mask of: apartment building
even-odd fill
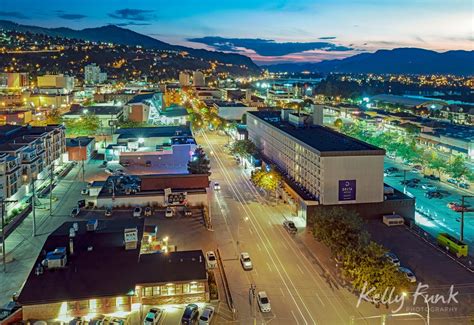
[[[0,127],[0,182],[3,186],[3,197],[14,200],[18,200],[22,198],[32,190],[31,186],[33,181],[44,178],[49,172],[50,168],[59,162],[65,150],[65,131],[63,126],[52,125],[44,127],[6,125]]]

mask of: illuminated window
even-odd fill
[[[161,294],[160,286],[157,286],[153,287],[153,296],[160,296]]]
[[[142,290],[142,295],[146,297],[149,297],[153,295],[152,287],[144,287]]]

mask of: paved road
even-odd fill
[[[440,232],[447,232],[459,238],[460,232],[460,213],[454,211],[447,207],[448,202],[455,202],[460,203],[461,195],[466,195],[466,192],[449,185],[435,181],[424,179],[421,173],[415,173],[411,171],[409,167],[396,163],[393,160],[385,158],[385,168],[394,166],[402,170],[403,168],[409,170],[406,175],[406,179],[417,178],[422,181],[417,188],[406,188],[410,195],[416,197],[416,206],[431,217],[427,217],[417,214],[415,222],[431,234],[436,235]],[[474,247],[474,212],[465,212],[464,235],[465,241],[472,247]],[[424,196],[426,191],[422,189],[421,184],[431,184],[437,186],[445,196],[441,199],[429,199]],[[404,186],[399,183],[403,178],[403,173],[401,172],[385,178],[385,182],[403,192]],[[465,202],[474,207],[474,198],[468,198]],[[474,254],[474,249],[471,249],[469,253]]]
[[[357,317],[377,315],[381,312],[368,303],[356,309],[356,297],[339,287],[329,275],[315,265],[295,241],[281,226],[283,220],[291,216],[284,206],[270,206],[248,180],[248,173],[240,168],[222,148],[227,138],[209,134],[204,134],[197,138],[209,155],[213,172],[212,179],[220,183],[222,189],[214,194],[215,200],[213,208],[213,225],[236,306],[239,320],[242,324],[269,322],[273,324],[349,324],[351,316]],[[255,284],[258,291],[263,290],[267,292],[272,305],[272,312],[264,315],[252,307],[249,301],[249,289],[251,284]],[[242,251],[249,252],[254,264],[254,270],[245,272],[240,265],[237,254]],[[367,320],[356,324],[371,324]]]

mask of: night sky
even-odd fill
[[[129,0],[72,0],[68,1],[50,0],[0,0],[0,19],[11,20],[19,23],[47,27],[67,27],[78,29],[113,24],[175,44],[243,53],[260,62],[311,61],[346,57],[360,52],[401,47],[417,47],[443,51],[457,49],[474,50],[473,0],[465,0],[312,0],[222,1],[210,0],[195,1]]]

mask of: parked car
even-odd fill
[[[206,259],[207,265],[209,269],[212,269],[217,267],[217,259],[215,254],[213,251],[210,251],[206,252]]]
[[[165,211],[165,216],[166,218],[170,218],[173,217],[174,213],[173,214],[173,209],[169,207],[167,207]]]
[[[450,209],[456,212],[464,212],[468,211],[468,206],[465,205],[463,206],[457,203],[453,202],[449,202],[447,205]]]
[[[399,171],[400,170],[396,167],[389,167],[385,169],[385,173],[386,172],[394,173]]]
[[[469,189],[470,187],[471,186],[467,183],[461,182],[463,183],[459,183],[458,186],[461,188],[465,189]]]
[[[400,261],[398,257],[393,253],[391,252],[387,252],[385,255],[386,258],[393,264],[397,266],[400,266]]]
[[[112,209],[110,208],[106,208],[105,213],[105,217],[109,217],[112,216]]]
[[[458,184],[458,181],[456,179],[452,178],[448,178],[447,181],[449,183],[456,185]]]
[[[81,317],[76,317],[70,321],[69,324],[70,325],[85,325],[86,323],[85,319]]]
[[[86,205],[86,201],[84,200],[78,200],[77,202],[77,206],[79,209],[85,207]]]
[[[417,178],[416,178],[409,179],[409,182],[412,182],[417,184],[421,182],[421,180]]]
[[[133,211],[133,217],[141,217],[142,209],[141,207],[135,207]]]
[[[1,322],[1,321],[7,318],[17,310],[22,307],[15,301],[11,301],[7,303],[0,308],[0,324]]]
[[[185,207],[184,211],[184,215],[187,216],[191,216],[193,215],[192,211],[189,207]]]
[[[196,304],[188,304],[185,308],[181,321],[181,324],[186,325],[193,324],[197,319],[199,314],[198,307]]]
[[[259,293],[258,291],[257,299],[258,305],[261,311],[261,312],[266,313],[271,311],[271,306],[270,301],[265,291],[260,291]]]
[[[409,281],[413,283],[417,281],[415,274],[408,268],[404,267],[399,267],[399,271],[403,273]]]
[[[242,266],[244,270],[252,270],[253,266],[253,264],[248,253],[246,252],[241,252],[240,255],[240,261]]]
[[[81,190],[81,194],[84,195],[89,195],[89,189],[87,188],[85,188]]]
[[[424,175],[424,178],[431,179],[429,180],[439,181],[440,179],[440,178],[434,175]]]
[[[201,325],[205,325],[210,324],[213,318],[215,311],[214,307],[209,305],[204,308],[200,317],[199,316],[199,320],[198,324]]]
[[[285,220],[283,223],[284,228],[291,234],[296,234],[298,230],[297,229],[294,223],[295,222],[293,222],[289,220]]]
[[[429,199],[436,198],[442,198],[443,196],[441,192],[437,191],[429,191],[425,193],[425,197]]]
[[[418,186],[418,184],[414,182],[408,182],[406,185],[407,187],[412,188],[417,188]]]
[[[214,182],[214,190],[220,190],[221,188],[220,184],[218,182]]]
[[[89,325],[106,325],[105,321],[105,317],[103,316],[93,317],[89,322]]]
[[[158,324],[160,319],[162,316],[163,312],[161,309],[155,308],[151,308],[147,314],[146,314],[143,325],[154,325]]]
[[[427,183],[428,184],[423,184],[421,185],[422,189],[429,191],[436,191],[437,189],[437,187],[431,184]]]
[[[78,207],[74,207],[71,212],[71,217],[77,217],[80,212],[80,209]]]
[[[146,207],[144,211],[144,215],[146,216],[150,216],[152,215],[152,211],[151,207]]]

